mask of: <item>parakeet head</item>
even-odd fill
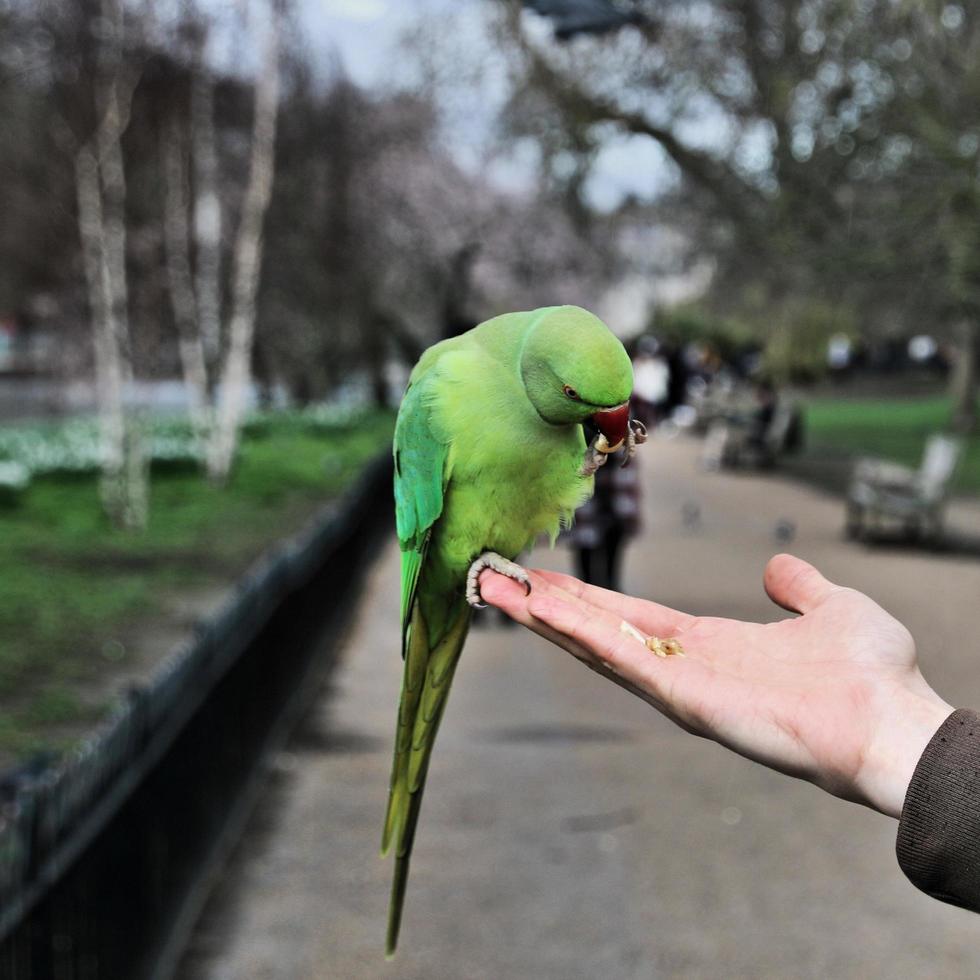
[[[526,337],[520,360],[521,375],[528,398],[543,420],[555,425],[579,423],[591,417],[612,446],[618,443],[626,436],[629,419],[628,401],[633,385],[632,365],[623,345],[596,316],[579,307],[561,306],[540,310]]]

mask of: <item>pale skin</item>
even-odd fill
[[[906,628],[865,594],[829,582],[816,568],[790,555],[776,555],[765,568],[764,587],[772,601],[799,616],[765,624],[691,615],[652,602],[589,586],[569,576],[537,569],[530,572],[531,589],[490,570],[479,575],[481,598],[569,652],[590,667],[647,702],[683,728],[781,772],[810,781],[830,793],[898,818],[915,767],[927,743],[953,709],[931,689],[918,669],[914,639]],[[624,620],[643,635],[678,639],[685,656],[656,656],[624,624]]]

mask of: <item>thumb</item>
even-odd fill
[[[806,613],[818,606],[839,588],[830,582],[815,568],[807,562],[788,554],[778,554],[769,560],[764,573],[764,586],[767,593],[774,602],[783,608],[793,612]]]

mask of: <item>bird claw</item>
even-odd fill
[[[621,466],[626,467],[635,454],[637,447],[647,441],[648,435],[645,425],[637,419],[631,419],[629,423],[628,432],[626,440],[626,448]]]
[[[528,573],[522,566],[494,552],[483,552],[471,565],[467,574],[466,593],[467,602],[474,608],[486,608],[479,591],[479,576],[482,571],[488,568],[523,584],[525,588],[525,594],[529,595],[532,590]]]
[[[582,476],[587,477],[594,475],[597,470],[607,462],[608,454],[598,447],[598,440],[606,438],[600,434],[593,439],[586,451],[581,472]]]
[[[594,475],[597,470],[606,463],[609,456],[620,449],[624,449],[622,467],[626,467],[634,455],[638,446],[646,442],[648,437],[647,430],[643,423],[636,419],[630,419],[626,438],[615,446],[610,446],[604,434],[600,433],[595,436],[587,448],[581,472],[586,477]]]

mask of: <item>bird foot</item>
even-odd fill
[[[609,456],[623,448],[623,460],[621,466],[625,467],[635,455],[637,447],[647,441],[648,437],[646,427],[637,419],[630,420],[626,438],[614,446],[610,446],[605,436],[601,432],[592,440],[587,449],[583,463],[581,474],[586,477],[594,475],[597,470],[606,463]]]
[[[622,466],[626,466],[633,457],[638,446],[646,442],[648,437],[647,431],[645,425],[637,419],[631,419],[629,422],[628,432],[626,442],[626,449]]]
[[[587,477],[594,475],[598,469],[606,463],[608,458],[608,452],[599,447],[599,439],[606,439],[600,434],[593,439],[586,451],[581,472],[582,476]]]
[[[494,552],[487,551],[480,555],[471,565],[467,574],[466,593],[467,602],[475,608],[486,608],[486,604],[482,602],[479,590],[479,576],[482,571],[488,568],[523,584],[527,594],[530,594],[531,588],[528,572],[520,565]]]

